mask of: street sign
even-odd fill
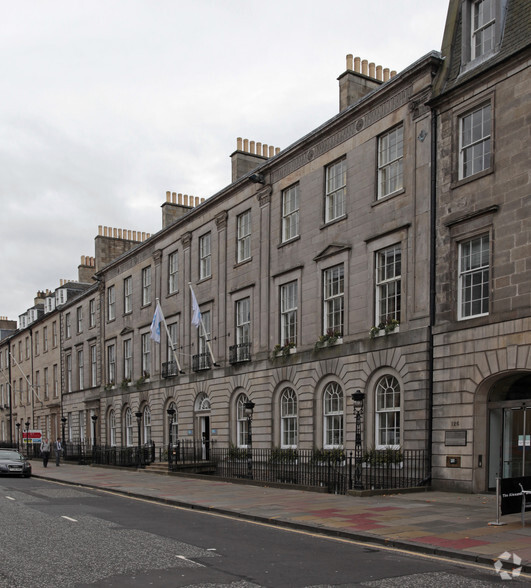
[[[42,430],[30,430],[28,431],[23,431],[22,436],[23,444],[40,444],[42,441]]]

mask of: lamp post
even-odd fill
[[[362,479],[362,461],[363,457],[362,448],[361,419],[362,421],[363,409],[365,394],[360,390],[358,390],[352,394],[352,398],[354,407],[355,425],[355,450],[354,454],[355,466],[354,488],[358,490],[363,489]]]
[[[174,419],[175,412],[177,411],[173,408],[167,408],[168,420],[169,441],[168,452],[168,460],[169,468],[171,469],[172,460],[173,452],[173,444],[172,431]]]
[[[29,428],[31,424],[32,423],[28,420],[25,424],[26,430],[26,452],[28,459],[29,457]]]
[[[95,413],[91,417],[92,422],[93,426],[93,446],[92,457],[94,463],[94,459],[96,450],[96,424],[98,417]]]
[[[141,413],[140,411],[135,413],[136,419],[137,417],[138,437],[138,454],[137,463],[138,467],[142,468],[143,466],[143,462],[141,448],[141,429],[142,411]]]
[[[62,426],[62,444],[64,456],[66,459],[66,452],[65,433],[65,427],[67,420],[67,418],[63,416],[62,416],[61,420]]]
[[[16,436],[16,440],[17,450],[21,449],[20,448],[19,446],[20,434],[20,428],[21,424],[17,422],[15,426],[16,426],[16,432],[17,430]]]
[[[244,413],[247,418],[247,458],[248,478],[253,480],[252,445],[252,425],[253,413],[255,405],[252,401],[248,400],[244,404]]]

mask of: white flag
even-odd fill
[[[192,299],[192,309],[193,313],[192,318],[192,325],[198,328],[201,322],[201,313],[193,290],[190,284],[191,295]]]
[[[150,338],[154,340],[155,342],[160,343],[161,322],[163,321],[163,316],[162,311],[157,300],[156,307],[151,326],[151,333]]]

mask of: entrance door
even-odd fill
[[[531,407],[527,407],[523,406],[518,408],[504,408],[503,413],[503,478],[519,477],[531,475]]]
[[[202,442],[202,459],[206,460],[210,459],[210,416],[201,416],[200,419],[201,434]]]

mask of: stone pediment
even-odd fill
[[[124,336],[134,332],[134,329],[130,327],[125,327],[121,330],[120,335],[120,336]]]
[[[316,256],[312,259],[315,261],[318,261],[346,251],[350,251],[352,246],[348,244],[338,243],[333,243],[328,246]]]

